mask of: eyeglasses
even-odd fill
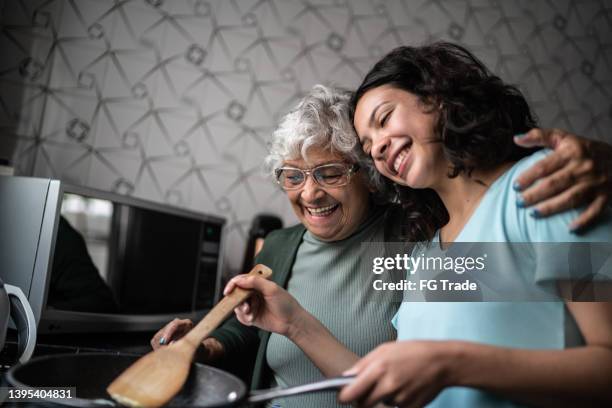
[[[359,170],[359,165],[355,164],[350,165],[339,163],[332,163],[319,166],[306,170],[290,167],[282,167],[275,170],[275,174],[277,182],[284,190],[295,190],[301,188],[305,184],[307,176],[311,175],[316,183],[321,186],[331,188],[346,186],[350,181],[351,176]]]

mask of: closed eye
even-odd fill
[[[387,112],[381,117],[380,122],[380,127],[384,127],[392,112],[392,110],[390,110]]]

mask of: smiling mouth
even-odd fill
[[[402,165],[404,162],[410,151],[410,150],[412,143],[409,143],[406,147],[401,150],[396,157],[393,163],[393,167],[392,168],[396,175],[400,173],[400,170],[402,170]]]
[[[328,216],[334,212],[339,206],[339,204],[333,204],[335,205],[331,205],[322,207],[305,207],[308,212],[311,216],[320,217],[324,217]]]

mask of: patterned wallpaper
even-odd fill
[[[18,174],[54,177],[75,183],[219,215],[228,218],[226,263],[234,270],[239,267],[246,235],[253,215],[259,212],[277,213],[289,223],[295,221],[284,195],[259,170],[274,123],[313,85],[320,82],[354,88],[374,62],[395,46],[444,39],[460,43],[471,49],[505,80],[522,86],[544,125],[561,127],[595,138],[612,141],[612,7],[606,0],[516,1],[488,0],[207,0],[0,0],[0,157],[12,159]]]

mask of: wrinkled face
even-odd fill
[[[425,188],[434,187],[448,172],[449,163],[444,156],[441,143],[436,142],[435,127],[438,116],[437,112],[431,112],[419,101],[418,97],[403,90],[386,85],[368,90],[360,99],[355,110],[354,124],[364,150],[368,154],[374,159],[377,170],[383,175],[397,183],[415,188]]]
[[[367,217],[369,201],[369,192],[367,183],[360,170],[351,177],[349,184],[337,188],[322,187],[316,183],[311,175],[307,177],[305,184],[299,189],[286,191],[294,211],[302,224],[316,237],[324,241],[336,241],[349,237]],[[333,154],[326,150],[314,147],[308,150],[308,162],[302,159],[285,161],[283,165],[306,170],[325,164],[336,163],[348,163],[342,156]]]

